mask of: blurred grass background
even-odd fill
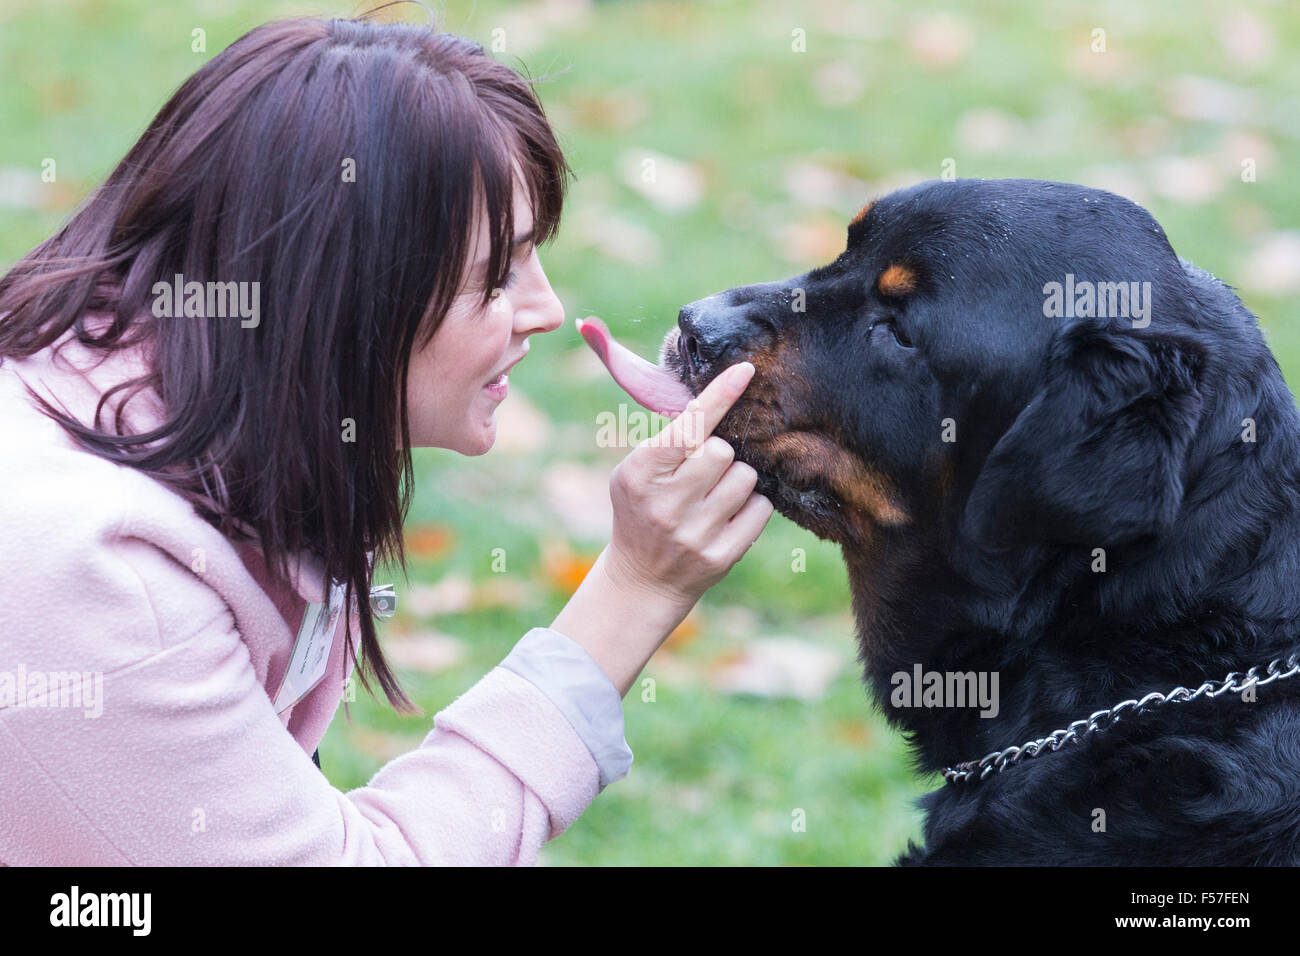
[[[977,2],[916,5],[900,2],[456,2],[434,5],[441,28],[505,48],[495,56],[531,74],[577,176],[559,238],[541,256],[569,317],[557,333],[536,338],[499,413],[498,447],[481,459],[433,449],[416,451],[418,487],[408,525],[410,583],[393,574],[402,611],[379,631],[413,696],[430,717],[485,674],[529,627],[548,624],[608,537],[607,475],[627,450],[597,445],[597,414],[618,410],[621,395],[580,342],[571,319],[596,313],[629,345],[651,356],[683,303],[731,286],[783,277],[832,259],[843,247],[846,222],[872,196],[938,175],[1051,178],[1105,187],[1142,203],[1162,222],[1176,250],[1235,286],[1259,317],[1290,382],[1300,373],[1300,233],[1294,165],[1300,133],[1300,7],[1279,3]],[[548,864],[875,864],[889,862],[920,827],[911,799],[940,782],[912,774],[903,745],[873,710],[859,682],[846,580],[838,552],[776,515],[758,545],[703,601],[646,669],[654,695],[637,686],[625,699],[626,733],[637,760],[541,858]],[[214,0],[0,0],[0,269],[50,234],[118,161],[180,80],[242,33],[265,20],[295,15],[354,15],[368,6]],[[362,692],[321,743],[323,769],[339,788],[361,787],[386,760],[420,744],[430,720],[400,718]],[[57,160],[57,182],[40,181],[45,158]],[[205,30],[206,52],[191,51],[193,29]],[[398,16],[421,23],[424,12],[408,5]],[[655,182],[643,182],[646,159],[654,160]]]

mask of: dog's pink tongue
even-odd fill
[[[578,319],[576,325],[587,344],[595,351],[617,383],[639,404],[652,411],[670,418],[678,416],[693,397],[692,393],[671,371],[646,361],[615,341],[605,325],[599,318]]]

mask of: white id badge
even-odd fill
[[[306,696],[321,680],[327,668],[335,632],[343,608],[344,586],[332,582],[329,597],[329,604],[311,603],[307,605],[284,678],[274,700],[275,712],[280,714]]]

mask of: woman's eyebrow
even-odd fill
[[[535,234],[535,230],[530,229],[526,234],[517,237],[513,240],[512,249],[525,245],[533,241]],[[488,261],[488,257],[484,256],[474,264],[473,268],[479,268],[485,266]]]

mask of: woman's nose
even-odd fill
[[[563,305],[555,293],[539,263],[538,268],[540,280],[537,293],[524,308],[516,311],[516,330],[521,334],[552,331],[562,325],[564,314]]]

